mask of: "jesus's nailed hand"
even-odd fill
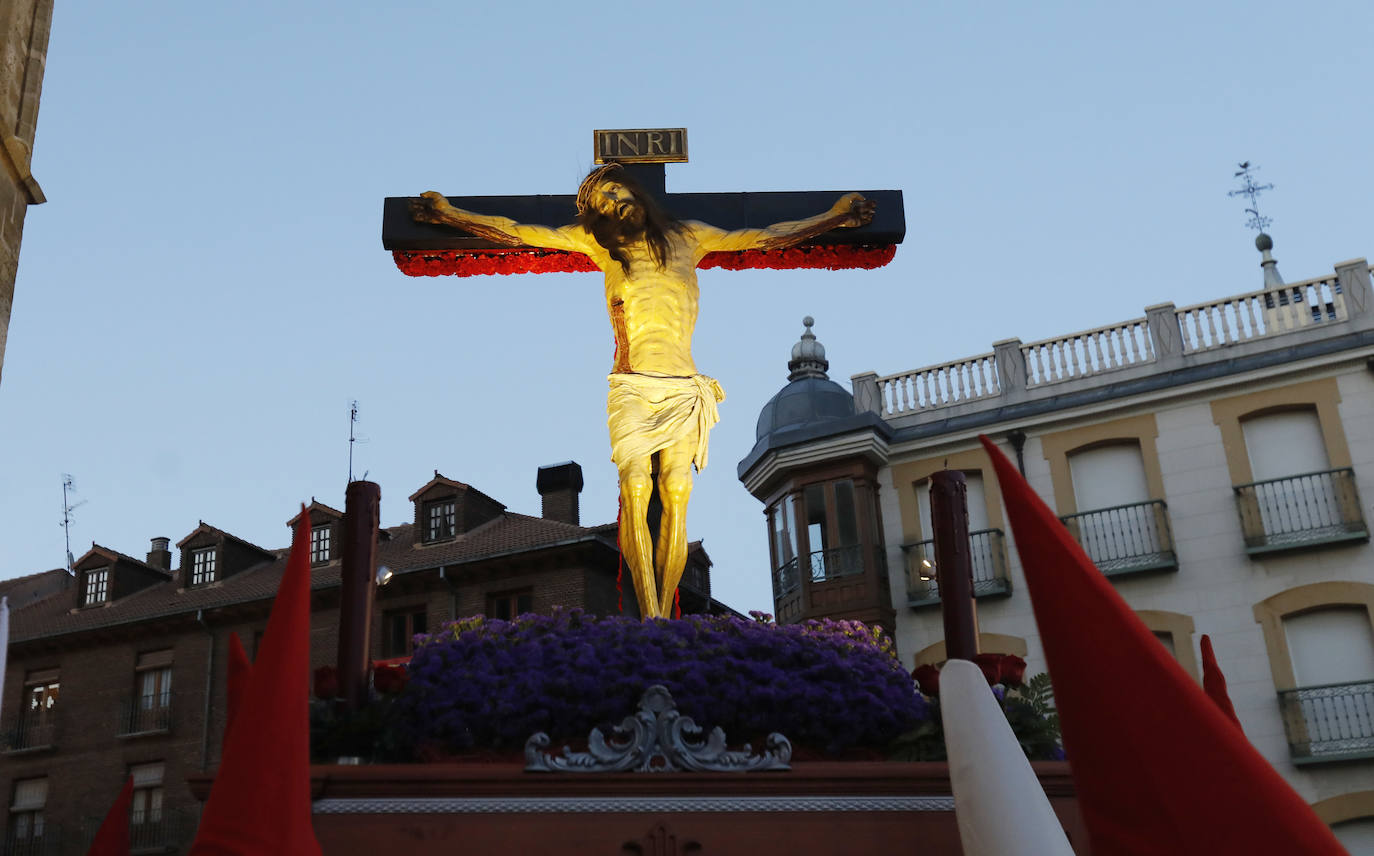
[[[866,199],[862,194],[855,192],[844,195],[838,200],[832,209],[836,214],[844,215],[847,219],[842,223],[842,227],[856,227],[868,224],[872,221],[876,207],[875,203]]]
[[[451,207],[444,195],[436,191],[427,191],[422,193],[420,198],[412,201],[410,206],[412,216],[416,221],[436,223],[442,222],[441,213],[447,208]]]

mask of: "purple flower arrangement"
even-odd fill
[[[721,726],[732,744],[755,741],[776,730],[798,745],[835,752],[855,747],[882,748],[929,717],[926,703],[897,659],[890,640],[858,621],[818,621],[778,626],[760,612],[751,620],[729,617],[690,616],[680,620],[641,621],[620,617],[594,617],[577,609],[546,616],[523,615],[510,622],[479,617],[459,620],[418,641],[405,688],[391,710],[400,736],[414,747],[454,754],[476,749],[517,750],[533,732],[545,731],[556,741],[582,741],[591,728],[615,724],[634,711],[642,692],[653,683],[667,686],[681,713],[706,728]]]

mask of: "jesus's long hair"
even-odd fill
[[[654,263],[661,271],[667,263],[671,235],[683,232],[685,227],[662,208],[654,198],[618,163],[610,163],[592,170],[581,184],[577,197],[578,223],[585,228],[622,268],[627,276],[630,271],[630,262],[625,250],[626,245],[637,240],[645,240]],[[601,182],[610,180],[620,183],[629,190],[644,213],[644,224],[638,228],[615,217],[602,215],[590,203],[590,195]]]

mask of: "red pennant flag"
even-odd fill
[[[233,726],[226,735],[224,756],[209,797],[190,853],[202,856],[318,856],[321,852],[311,825],[308,716],[310,585],[308,516],[302,506],[289,557],[260,647],[234,714]]]
[[[1207,856],[1224,853],[1346,854],[1331,832],[1152,635],[1006,457],[985,436],[980,438],[995,468],[1023,567],[1051,678],[1078,801],[1092,840],[1092,852],[1122,856]]]
[[[131,850],[130,833],[130,813],[133,791],[133,780],[130,776],[124,784],[120,792],[101,825],[88,851],[88,856],[128,856]]]
[[[1202,634],[1201,639],[1203,682],[1204,690],[1223,713],[1235,724],[1238,729],[1242,728],[1229,697],[1225,678],[1216,660],[1210,638],[1207,634]]]
[[[229,732],[248,686],[252,673],[252,665],[237,633],[231,632],[229,640],[229,648],[227,674],[227,685],[226,722],[223,741],[223,745],[227,746]]]

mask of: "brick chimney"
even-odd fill
[[[580,465],[572,461],[539,467],[537,473],[537,489],[542,499],[542,518],[549,519],[580,526],[579,511],[579,495],[583,487],[583,475]]]
[[[170,539],[165,537],[153,537],[151,541],[150,550],[147,555],[147,564],[165,571],[171,571],[172,554],[169,548]]]

